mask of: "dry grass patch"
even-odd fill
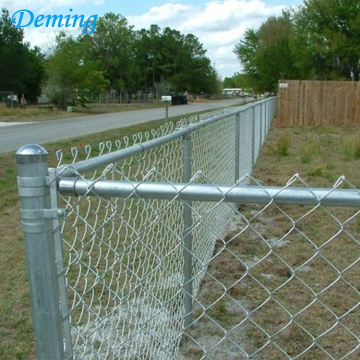
[[[19,359],[30,360],[36,359],[34,337],[30,309],[30,305],[23,235],[20,222],[20,208],[17,184],[17,175],[15,153],[0,154],[0,234],[1,238],[0,247],[0,271],[2,275],[0,279],[0,359],[5,360]],[[132,135],[144,131],[149,131],[164,124],[164,121],[155,121],[134,126],[104,132],[70,139],[54,143],[49,143],[44,145],[49,154],[49,167],[57,166],[58,161],[55,154],[58,149],[65,149],[63,156],[64,161],[71,162],[73,156],[69,148],[75,147],[79,149],[79,158],[86,156],[85,144],[91,145],[94,157],[100,152],[98,144],[106,140],[112,142],[129,135],[132,142]]]
[[[239,206],[237,217],[238,228],[218,240],[214,255],[202,284],[194,314],[194,326],[188,329],[182,344],[181,353],[188,359],[246,359],[285,359],[289,358],[310,359],[344,358],[355,359],[359,357],[360,317],[360,222],[359,209],[347,208],[326,208],[319,206],[281,206],[271,204]],[[294,173],[299,173],[302,180],[295,181],[294,186],[331,187],[342,174],[355,186],[359,187],[358,172],[360,161],[355,155],[346,156],[343,145],[348,143],[351,154],[356,154],[357,129],[337,128],[284,128],[272,127],[254,170],[254,177],[261,180],[263,185],[284,186]],[[211,336],[212,342],[207,344],[206,339]],[[349,184],[345,182],[342,187],[348,188]]]

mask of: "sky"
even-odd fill
[[[241,66],[234,53],[235,45],[239,43],[246,29],[252,28],[256,29],[271,16],[281,15],[282,10],[291,7],[302,5],[303,0],[213,0],[206,1],[194,0],[68,0],[0,0],[0,7],[8,9],[10,17],[19,10],[30,10],[34,15],[34,20],[39,15],[84,15],[85,20],[92,15],[101,16],[108,12],[123,15],[128,21],[129,25],[133,25],[135,30],[143,28],[148,29],[151,24],[156,24],[162,29],[168,27],[179,31],[185,35],[190,33],[196,36],[206,51],[206,55],[221,78],[230,77],[241,70]],[[31,47],[39,46],[44,53],[52,48],[56,33],[61,29],[41,26],[35,27],[33,21],[29,26],[23,27],[25,35],[25,41],[30,43]],[[76,28],[68,27],[68,31],[76,36],[80,32]],[[22,24],[26,24],[26,14]],[[19,22],[20,13],[16,16]]]

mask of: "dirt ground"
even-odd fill
[[[305,206],[277,205],[270,203],[266,205],[241,205],[234,216],[226,234],[218,238],[213,256],[201,286],[194,310],[194,324],[187,331],[182,340],[179,359],[219,359],[238,360],[248,358],[261,360],[293,358],[310,359],[340,358],[348,354],[347,359],[357,359],[359,355],[356,338],[360,332],[359,318],[360,314],[360,297],[358,292],[360,248],[359,244],[360,218],[358,209],[348,208],[325,208],[321,206]],[[332,187],[343,174],[346,178],[340,188],[360,187],[357,173],[360,163],[360,143],[358,139],[358,128],[284,128],[273,126],[267,138],[254,170],[254,176],[265,186],[285,186],[294,174],[300,174],[293,179],[293,186]]]

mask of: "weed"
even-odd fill
[[[226,317],[227,313],[226,306],[226,302],[222,299],[211,307],[211,311],[209,312],[212,317],[220,322],[223,322]]]
[[[302,165],[303,164],[310,164],[314,156],[314,154],[312,150],[306,147],[302,149],[301,150],[300,155]]]
[[[360,159],[360,141],[359,134],[356,135],[351,137],[343,140],[341,148],[343,155],[344,160],[348,161],[352,160],[356,160]]]
[[[276,155],[280,157],[285,157],[290,155],[291,135],[287,133],[282,133],[278,139],[275,150],[276,150]]]
[[[313,136],[311,136],[311,137],[307,139],[306,143],[299,146],[299,151],[300,159],[302,164],[310,164],[314,158],[318,155],[319,151],[319,149]]]

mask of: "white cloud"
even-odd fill
[[[30,26],[22,27],[24,34],[24,41],[30,43],[31,46],[39,46],[43,52],[47,52],[55,43],[55,36],[61,32],[59,31],[64,31],[75,36],[81,33],[79,29],[80,20],[75,23],[75,27],[71,27],[74,21],[71,17],[75,15],[84,15],[84,22],[92,15],[82,13],[79,5],[90,4],[95,4],[102,3],[104,0],[77,0],[76,7],[73,0],[39,0],[35,2],[31,0],[12,0],[14,1],[5,2],[5,6],[9,13],[10,18],[19,21],[20,17],[20,10],[26,9],[23,16],[23,24],[30,20],[29,10],[34,14],[34,22],[38,15],[70,15],[70,22],[69,20],[70,27],[64,28],[42,26],[38,27],[33,26],[33,22]]]
[[[191,28],[195,30],[223,31],[229,29],[229,27],[236,26],[240,21],[244,21],[250,19],[262,18],[268,14],[269,12],[264,2],[256,0],[249,1],[241,0],[226,0],[224,1],[214,1],[207,3],[204,11],[198,12],[195,17],[191,17],[181,26],[184,28]]]
[[[163,5],[158,7],[151,7],[149,11],[141,15],[137,16],[128,16],[127,19],[129,23],[136,24],[138,28],[148,28],[151,24],[156,24],[160,25],[162,23],[168,24],[173,21],[178,24],[180,19],[184,19],[191,15],[193,9],[191,6],[180,4],[167,3]]]
[[[138,16],[127,16],[129,23],[135,25],[136,29],[145,28],[149,28],[151,24],[156,24],[163,28],[168,27],[176,29],[185,34],[191,33],[197,37],[207,51],[207,55],[212,61],[222,77],[233,75],[234,72],[240,71],[240,65],[233,51],[236,45],[244,34],[246,29],[251,28],[257,28],[270,16],[280,15],[285,6],[271,6],[260,0],[219,0],[205,3],[203,7],[168,3],[157,7],[153,7],[147,12]]]
[[[55,43],[55,39],[58,34],[62,31],[66,33],[75,37],[81,33],[80,29],[76,27],[72,28],[72,27],[67,28],[47,27],[41,27],[37,28],[33,28],[29,32],[27,27],[25,31],[24,41],[30,43],[30,47],[39,46],[44,54],[50,52],[54,47]]]

